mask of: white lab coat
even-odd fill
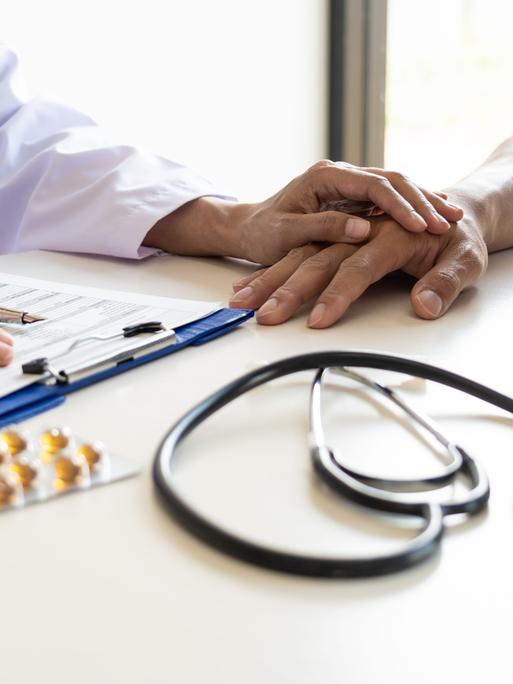
[[[146,233],[158,220],[189,201],[207,195],[222,197],[209,182],[180,164],[130,146],[111,144],[95,123],[86,115],[69,107],[39,98],[28,100],[22,96],[18,70],[18,57],[8,48],[0,44],[0,254],[35,249],[81,252],[140,259],[157,251],[141,246]]]

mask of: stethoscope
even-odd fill
[[[385,574],[408,568],[428,558],[439,548],[444,532],[444,519],[455,514],[475,515],[486,507],[490,491],[487,477],[481,466],[460,446],[450,441],[428,418],[412,408],[391,388],[370,379],[354,370],[360,368],[388,370],[433,381],[461,391],[507,411],[513,414],[513,399],[458,374],[408,358],[369,352],[334,351],[308,354],[284,359],[257,369],[231,382],[188,411],[169,431],[161,443],[153,464],[153,476],[158,491],[172,516],[190,532],[210,545],[234,557],[256,565],[291,574],[322,577],[364,577]],[[174,479],[174,463],[178,447],[185,437],[210,416],[227,404],[258,386],[281,377],[307,370],[316,370],[310,393],[309,449],[315,471],[330,488],[352,502],[377,511],[418,518],[421,522],[420,532],[396,551],[364,557],[327,557],[297,554],[258,544],[232,533],[198,513],[180,493]],[[400,409],[415,423],[430,434],[444,449],[447,455],[447,462],[438,474],[418,479],[390,479],[357,471],[345,465],[342,458],[326,442],[322,416],[322,392],[329,372],[340,374],[374,391]],[[462,494],[450,494],[446,501],[435,501],[429,495],[434,490],[453,484],[459,479],[467,486]]]

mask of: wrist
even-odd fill
[[[478,183],[475,184],[464,181],[446,190],[450,201],[463,209],[464,215],[459,223],[471,228],[473,233],[477,233],[484,243],[489,252],[494,251],[494,227],[496,220],[495,213],[487,193],[483,192],[483,187]]]
[[[248,206],[211,197],[201,197],[186,204],[159,220],[149,231],[142,244],[176,254],[194,256],[219,256],[244,257],[240,236],[242,223],[244,222]]]
[[[465,218],[477,228],[484,241],[489,252],[505,249],[513,246],[513,224],[510,206],[513,195],[513,183],[511,177],[511,167],[513,160],[496,158],[492,157],[474,172],[447,190],[450,200],[462,207],[465,213]]]

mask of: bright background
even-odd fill
[[[117,139],[137,144],[192,166],[224,190],[246,200],[258,200],[272,193],[326,153],[327,83],[327,2],[323,0],[215,0],[147,0],[143,2],[51,0],[3,0],[0,39],[19,49],[30,91],[43,93],[86,110]],[[406,172],[429,187],[441,187],[461,177],[478,164],[502,139],[513,133],[513,1],[502,0],[389,0],[387,91],[386,166]]]
[[[387,88],[386,166],[406,172],[416,180],[433,187],[442,187],[465,175],[483,160],[499,142],[513,133],[513,1],[505,0],[389,0]]]
[[[222,190],[254,201],[272,193],[325,154],[326,52],[326,3],[318,0],[261,0],[254,2],[235,0],[145,0],[141,2],[122,2],[118,0],[43,0],[2,0],[0,39],[19,50],[30,91],[52,96],[86,111],[116,137],[152,150],[189,165],[219,185]]]

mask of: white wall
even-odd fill
[[[90,0],[81,3],[70,0],[3,0],[0,23],[0,39],[20,51],[30,91],[52,96],[85,110],[118,137],[188,164],[242,199],[259,199],[270,194],[325,153],[326,124],[326,3],[322,0],[151,0],[137,1]]]

